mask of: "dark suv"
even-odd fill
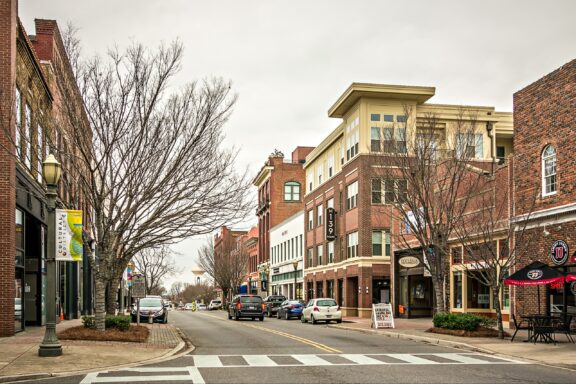
[[[280,295],[270,295],[270,296],[265,297],[264,302],[266,306],[266,314],[270,317],[271,317],[277,313],[282,303],[288,299],[284,296]]]
[[[260,321],[264,321],[264,316],[266,307],[261,297],[256,295],[237,295],[231,300],[228,310],[228,319],[233,319],[238,320],[243,317],[252,319],[259,318]]]

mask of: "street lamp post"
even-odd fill
[[[294,300],[298,299],[297,298],[297,275],[298,261],[296,260],[291,264],[293,264],[294,272]]]
[[[47,265],[47,272],[46,277],[47,281],[46,298],[47,307],[46,310],[46,325],[44,338],[38,349],[39,356],[44,357],[53,357],[62,355],[62,347],[56,335],[56,249],[56,228],[55,215],[57,191],[57,187],[61,171],[61,165],[51,153],[43,163],[43,174],[47,187],[46,195],[48,220]]]
[[[248,280],[249,283],[248,286],[249,289],[248,294],[252,294],[252,277],[250,276]]]

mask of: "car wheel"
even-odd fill
[[[267,314],[270,319],[273,315],[271,311],[269,309],[267,313]]]
[[[276,317],[277,319],[281,319],[281,315],[280,311],[278,311]]]
[[[285,312],[284,315],[285,320],[289,320],[289,316],[287,312]]]
[[[342,323],[342,319],[337,319],[339,320],[336,320],[337,325],[338,324]]]
[[[262,322],[264,321],[264,316],[262,316],[258,319]]]
[[[168,322],[168,318],[166,314],[163,319],[163,324],[167,324]]]
[[[239,320],[239,316],[237,312],[235,312],[234,320],[237,321]]]
[[[228,314],[228,319],[231,320],[232,318],[231,314],[230,313],[229,311]]]
[[[311,322],[312,324],[316,324],[317,322],[314,318],[313,314],[312,316],[311,314]]]
[[[300,320],[302,319],[302,315],[300,315],[297,317],[299,321]]]
[[[300,319],[302,323],[307,323],[307,321],[304,315],[302,315]]]

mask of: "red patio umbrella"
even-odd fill
[[[535,261],[519,270],[504,280],[504,283],[508,285],[535,286],[545,285],[557,282],[564,282],[564,276],[558,271],[539,261]],[[537,295],[538,293],[538,312],[540,312],[540,291],[538,286]],[[576,281],[576,276],[574,278]]]

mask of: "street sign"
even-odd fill
[[[335,212],[334,208],[327,208],[326,213],[326,230],[325,228],[326,233],[325,234],[326,240],[331,241],[335,240],[336,236],[336,227],[335,229],[336,221],[335,216],[336,212]]]
[[[145,277],[142,275],[137,274],[133,274],[132,277],[132,297],[137,298],[142,298],[146,296]]]

